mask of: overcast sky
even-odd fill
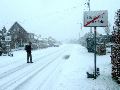
[[[79,32],[81,36],[85,34],[87,32],[89,32],[89,28],[85,28],[83,27],[81,31],[80,27],[81,29],[81,24],[79,23],[83,23],[83,11],[87,11],[88,9],[84,3],[88,0],[0,0],[0,28],[3,29],[1,28],[5,25],[7,29],[7,30],[12,26],[15,21],[17,21],[29,32],[37,34],[41,34],[41,36],[46,37],[51,36],[58,40],[62,40],[74,38],[79,38]],[[120,8],[120,0],[91,0],[91,10],[108,10],[109,17],[109,21],[113,26],[114,17],[116,10]],[[98,32],[103,33],[104,33],[104,30],[102,28],[98,28]]]

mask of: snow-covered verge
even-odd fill
[[[72,48],[74,48],[71,52],[71,56],[64,66],[64,70],[63,70],[58,82],[57,83],[57,88],[54,90],[120,90],[120,86],[115,82],[112,80],[111,75],[111,64],[110,53],[106,55],[101,56],[97,56],[97,67],[101,68],[100,69],[100,77],[99,75],[97,79],[89,79],[85,77],[87,77],[86,73],[87,71],[92,72],[94,69],[94,54],[92,53],[88,53],[86,49],[86,48],[83,47],[78,45],[73,45]]]
[[[99,56],[97,56],[97,65],[100,69],[100,75],[97,79],[93,79],[87,78],[86,73],[88,71],[90,72],[94,70],[94,54],[92,53],[88,53],[86,49],[86,48],[83,47],[77,44],[68,44],[58,47],[54,47],[40,50],[36,50],[32,52],[33,56],[33,64],[27,64],[26,61],[26,52],[21,50],[22,51],[17,51],[13,52],[14,56],[14,57],[5,56],[1,56],[0,59],[0,90],[120,90],[120,88],[118,84],[112,80],[111,75],[111,64],[110,53],[107,53],[107,55]]]

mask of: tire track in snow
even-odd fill
[[[21,59],[24,59],[22,58],[16,61],[5,64],[0,66],[0,68],[3,68],[10,65],[21,62]],[[44,55],[40,58],[45,57],[53,53],[53,54],[57,52],[58,51],[60,51],[61,47],[60,49],[55,51],[51,53],[46,54],[48,55]]]
[[[65,51],[63,51],[63,53],[61,53],[60,55],[58,55],[58,57],[54,60],[54,62],[51,63],[51,64],[49,64],[49,66],[47,65],[47,67],[44,68],[42,71],[44,70],[44,71],[46,71],[46,69],[48,69],[48,68],[51,69],[50,72],[46,74],[47,76],[44,77],[44,79],[42,81],[40,80],[40,82],[37,83],[41,83],[41,84],[34,88],[36,88],[36,90],[40,89],[39,90],[45,90],[40,88],[44,88],[40,86],[44,86],[46,84],[46,82],[48,82],[50,78],[51,79],[51,74],[52,74],[52,76],[55,75],[56,72],[58,72],[61,69],[60,66],[63,64],[64,60],[61,61],[61,60],[58,60],[59,58],[60,57],[64,55],[65,51],[67,51],[68,49],[66,49]],[[40,75],[43,74],[44,75],[44,73],[41,72],[39,72],[31,77],[31,78],[30,78],[25,81],[23,83],[20,84],[16,88],[14,88],[14,90],[23,90],[24,88],[21,87],[23,87],[26,86],[26,83],[29,83],[29,81],[31,81],[32,77],[34,78],[35,76],[37,76],[37,74],[39,75],[40,74]],[[50,65],[53,65],[52,69],[51,68],[49,68]],[[33,90],[28,88],[28,90]],[[53,64],[57,62],[57,64]],[[55,62],[55,61],[57,61]],[[54,66],[54,65],[56,65]],[[57,60],[56,60],[57,59]],[[42,83],[41,83],[42,82]],[[51,82],[50,82],[51,83]]]
[[[52,64],[54,62],[62,55],[64,51],[56,57],[51,61],[44,66],[35,73],[28,78],[17,86],[18,87],[16,87],[12,90],[19,90],[19,88],[20,88],[27,82],[32,78],[34,77],[43,70],[48,67],[48,65]],[[43,81],[47,81],[47,79],[48,79],[50,75],[48,75],[48,77]],[[56,69],[55,67],[54,71]],[[53,71],[52,70],[52,72],[53,72]]]
[[[14,68],[8,70],[0,74],[0,79],[1,79],[10,75],[11,74],[12,74],[18,71],[27,67],[31,65],[31,64],[24,63],[24,64],[18,66]],[[57,50],[51,53],[49,53],[46,55],[44,55],[39,58],[34,59],[34,63],[39,62],[37,61],[44,59],[42,58],[46,58],[50,56],[60,52],[62,50],[60,49],[58,50]]]
[[[40,84],[37,88],[37,90],[46,90],[46,89],[44,89],[45,86],[48,85],[48,83],[52,83],[53,84],[53,81],[55,81],[55,78],[56,78],[59,70],[61,70],[60,66],[62,65],[64,60],[60,61],[54,66],[54,68],[51,70],[51,72],[49,72],[48,76],[44,80],[42,84]],[[54,80],[52,80],[52,82],[50,80],[53,79],[53,77],[54,77]],[[47,90],[49,90],[49,89],[47,89]],[[55,74],[55,77],[54,77]],[[57,73],[57,74],[56,73]],[[50,74],[50,75],[49,74]],[[50,81],[50,82],[49,82]],[[49,88],[49,87],[48,88]]]
[[[23,59],[22,58],[17,61],[10,62],[0,66],[0,68],[3,68],[9,65],[13,65],[11,64],[22,62],[19,60]]]
[[[40,67],[38,62],[38,67],[37,68],[40,68],[38,69],[37,70],[38,71],[36,71],[32,74],[31,75],[29,74],[33,71],[36,70],[36,67],[35,66],[34,70],[33,69],[27,72],[20,74],[19,77],[15,78],[13,78],[15,79],[11,81],[11,80],[5,83],[0,86],[0,90],[5,90],[9,87],[17,82],[26,76],[30,75],[31,76],[28,77],[17,86],[16,88],[20,86],[22,84],[23,84],[29,80],[36,75],[45,68],[52,63],[62,54],[64,54],[62,53],[66,50],[63,51],[59,53],[57,53],[59,54],[50,61],[46,63],[48,64],[46,64],[41,67]],[[10,90],[9,88],[8,90]],[[13,89],[12,88],[12,90],[13,90]],[[15,88],[15,90],[16,90],[16,89]]]

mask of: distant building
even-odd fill
[[[26,30],[17,22],[15,22],[11,27],[8,32],[10,33],[11,37],[11,48],[14,48],[23,47],[24,45],[28,40],[28,34]]]
[[[38,47],[38,45],[36,44],[38,44],[36,39],[34,38],[35,34],[33,33],[28,33],[28,42],[29,40],[32,44],[32,48],[35,49],[39,48]]]
[[[34,33],[28,33],[28,38],[30,42],[34,43],[35,38],[34,37]]]

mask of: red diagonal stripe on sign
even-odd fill
[[[88,22],[86,23],[88,24],[83,25],[86,27],[87,26],[96,20],[102,15],[104,14],[104,13],[96,17],[92,20]]]

